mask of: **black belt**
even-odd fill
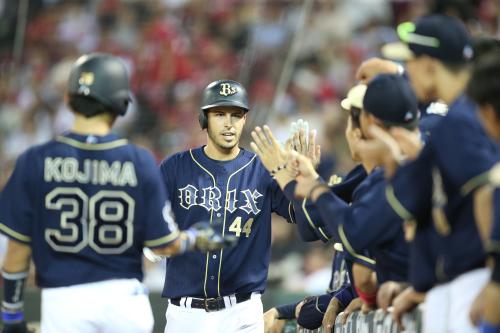
[[[192,298],[191,304],[191,308],[203,309],[207,312],[219,311],[225,309],[224,296],[213,298]],[[252,292],[248,293],[238,293],[227,297],[235,296],[236,300],[236,303],[240,303],[248,300],[251,298]],[[181,306],[182,301],[187,298],[183,297],[184,298],[174,298],[170,299],[170,303],[177,306]],[[182,304],[183,306],[186,304]]]

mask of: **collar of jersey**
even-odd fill
[[[253,158],[254,154],[242,148],[241,147],[238,156],[231,160],[225,161],[221,161],[215,160],[207,156],[204,151],[204,146],[202,146],[192,150],[194,156],[203,166],[207,166],[211,169],[224,169],[229,172],[239,168],[245,164]]]
[[[123,140],[123,138],[120,138],[118,135],[111,133],[107,135],[102,136],[96,135],[87,135],[79,134],[71,132],[66,132],[60,136],[65,137],[82,143],[93,144],[108,143],[113,142],[119,140]],[[94,138],[95,139],[89,142],[89,137],[90,137]]]

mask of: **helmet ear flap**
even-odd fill
[[[208,127],[208,120],[206,115],[205,110],[200,109],[199,112],[199,118],[198,116],[199,123],[202,129],[207,129]]]

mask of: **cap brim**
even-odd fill
[[[408,44],[401,42],[393,42],[395,43],[390,43],[383,46],[381,50],[382,55],[386,58],[389,59],[403,61],[414,59],[415,55],[408,46]]]
[[[341,101],[341,107],[346,110],[350,110],[351,106],[351,101],[347,98],[346,98]]]

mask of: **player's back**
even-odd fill
[[[0,225],[5,233],[20,241],[31,244],[35,264],[37,268],[37,281],[40,287],[58,287],[117,278],[133,278],[142,279],[142,249],[146,240],[160,238],[165,235],[154,235],[150,222],[161,216],[161,206],[156,205],[158,212],[151,208],[151,202],[165,201],[164,191],[152,185],[159,180],[159,173],[151,154],[114,135],[96,136],[68,133],[42,145],[31,148],[19,158],[14,173],[3,191],[1,200]]]

